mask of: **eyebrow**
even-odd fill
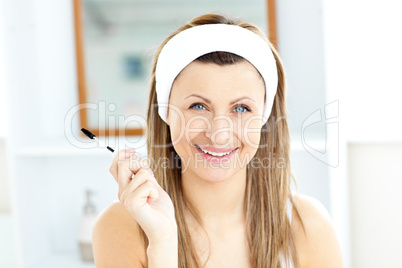
[[[207,103],[210,104],[211,102],[210,100],[200,95],[196,94],[193,94],[188,96],[184,99],[186,99],[190,97],[198,97],[202,99]],[[244,99],[248,99],[254,102],[255,102],[254,100],[246,96],[241,96],[243,97],[237,98],[238,99],[232,101],[230,104],[231,105],[239,101],[240,100]]]

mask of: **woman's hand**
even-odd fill
[[[157,242],[176,234],[177,230],[173,204],[169,196],[160,186],[154,176],[153,172],[146,163],[138,155],[134,155],[136,149],[120,150],[113,160],[109,170],[119,185],[119,189],[118,196],[120,201],[145,232],[149,240],[153,242]]]

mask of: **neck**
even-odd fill
[[[218,230],[230,226],[237,226],[244,223],[245,219],[244,202],[246,183],[246,169],[242,169],[233,175],[231,177],[219,182],[210,182],[203,179],[198,176],[197,173],[189,170],[182,174],[182,187],[185,199],[196,211],[202,220],[202,224],[208,229]]]

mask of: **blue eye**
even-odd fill
[[[252,111],[246,106],[244,105],[240,105],[236,107],[235,110],[238,108],[242,108],[243,110],[244,112],[241,112],[242,110],[241,111],[240,109],[240,113],[244,113],[246,110],[248,112]]]
[[[234,110],[238,113],[243,113],[252,111],[246,106],[244,105],[240,105],[236,107],[235,108]],[[190,109],[203,110],[205,109],[205,106],[203,104],[199,103],[194,103],[196,104],[193,104],[189,107]],[[240,111],[238,108],[241,108]],[[237,109],[237,112],[236,110]]]
[[[199,103],[196,103],[192,105],[188,108],[201,107],[205,107],[203,105]],[[196,108],[195,108],[197,110],[201,110]]]

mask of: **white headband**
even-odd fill
[[[208,24],[189,28],[179,33],[167,42],[160,53],[157,63],[155,73],[158,108],[158,112],[161,118],[167,123],[167,115],[169,98],[172,85],[175,78],[185,67],[198,57],[211,52],[220,51],[230,52],[238,55],[246,59],[257,69],[264,79],[266,91],[266,97],[265,108],[263,118],[263,124],[267,121],[271,112],[272,107],[277,88],[278,79],[277,75],[276,62],[269,45],[259,36],[251,31],[236,25],[220,24]]]

